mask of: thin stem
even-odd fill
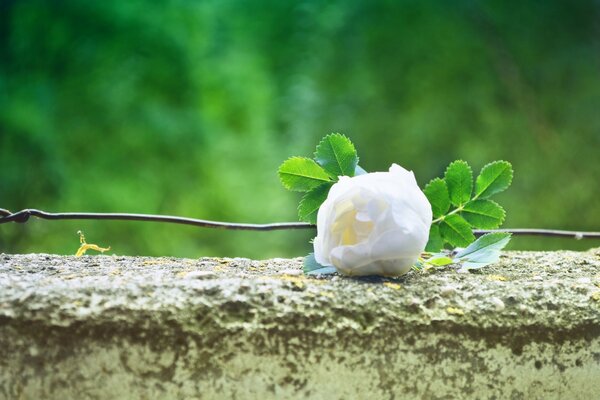
[[[34,209],[26,209],[13,213],[0,207],[0,224],[12,222],[24,223],[28,221],[31,216],[47,220],[114,220],[137,221],[172,223],[211,228],[233,230],[265,231],[299,229],[315,229],[316,225],[300,222],[290,222],[263,224],[233,223],[196,219],[183,217],[145,214],[113,213],[51,213]],[[494,232],[504,232],[511,233],[516,236],[533,236],[566,237],[578,239],[600,239],[600,232],[591,232],[545,229],[500,229],[496,230],[474,230],[475,237]]]
[[[461,205],[454,210],[432,221],[432,224],[442,221],[448,216],[459,213],[460,212],[464,209],[464,205]]]

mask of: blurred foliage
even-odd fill
[[[290,155],[309,155],[320,137],[334,130],[349,135],[358,147],[361,166],[370,171],[387,169],[393,161],[413,170],[422,185],[459,157],[478,169],[490,160],[511,160],[516,172],[512,188],[498,197],[508,212],[506,227],[600,229],[600,158],[600,3],[593,1],[378,1],[165,1],[1,0],[0,5],[0,207],[15,210],[28,207],[57,211],[131,212],[170,214],[227,221],[264,222],[295,220],[298,197],[281,188],[275,170]],[[114,253],[197,257],[210,255],[255,257],[302,256],[309,252],[311,232],[234,232],[145,223],[75,221],[69,222],[31,221],[25,225],[0,225],[0,251],[74,253],[78,247],[77,230],[83,230],[90,241],[113,247]],[[598,243],[565,240],[515,238],[512,248],[585,248]]]

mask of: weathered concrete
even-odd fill
[[[76,258],[45,255],[0,255],[0,398],[5,399],[228,399],[310,398],[315,399],[407,399],[411,398],[534,399],[600,399],[600,249],[584,252],[514,252],[479,273],[460,274],[451,269],[409,275],[401,279],[306,278],[300,275],[301,259],[283,260],[137,258],[102,256]]]

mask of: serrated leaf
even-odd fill
[[[443,246],[443,240],[440,233],[439,225],[433,224],[430,228],[429,235],[429,239],[425,249],[428,252],[437,252],[441,250]]]
[[[440,224],[440,232],[443,239],[455,247],[465,247],[472,243],[475,239],[471,227],[468,222],[458,215],[454,214],[446,216]]]
[[[308,191],[327,182],[332,182],[326,171],[313,160],[305,157],[292,157],[285,161],[280,167],[278,172],[281,182],[286,189],[294,191]]]
[[[314,256],[314,253],[310,253],[304,258],[303,265],[303,270],[306,275],[323,275],[332,274],[336,272],[335,267],[331,267],[323,266],[317,262]]]
[[[298,206],[298,215],[300,220],[314,224],[316,224],[318,211],[321,205],[325,200],[332,185],[332,183],[325,183],[305,193]]]
[[[358,162],[358,156],[355,148],[352,142],[345,136],[338,133],[334,133],[326,136],[321,140],[316,149],[314,156],[318,164],[334,178],[341,176],[354,176]]]
[[[487,198],[494,194],[501,192],[508,188],[512,182],[513,174],[512,165],[506,161],[496,161],[491,163],[490,163],[483,167],[476,181],[475,198]]]
[[[446,182],[451,203],[456,206],[460,206],[468,202],[471,198],[473,186],[473,176],[471,168],[468,163],[462,160],[458,160],[451,163],[446,170],[444,178]]]
[[[460,251],[455,254],[455,260],[461,263],[463,269],[477,269],[493,263],[497,262],[500,256],[501,251],[509,242],[511,237],[511,233],[501,232],[494,232],[482,236],[466,248]]]
[[[489,200],[474,200],[474,201],[467,203],[460,215],[475,228],[486,229],[494,229],[500,226],[504,220],[505,216],[505,211],[500,205],[493,201]]]
[[[430,203],[432,208],[434,218],[440,217],[448,211],[450,207],[450,200],[446,183],[443,179],[435,178],[428,183],[425,187],[423,191]]]

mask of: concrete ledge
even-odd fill
[[[450,270],[411,274],[399,280],[331,277],[319,279],[301,276],[301,259],[285,260],[139,258],[100,256],[76,258],[47,255],[0,255],[0,399],[228,399],[310,398],[315,399],[423,399],[462,398],[485,399],[598,399],[600,389],[600,248],[586,252],[510,252],[497,264],[476,273],[460,274]]]

